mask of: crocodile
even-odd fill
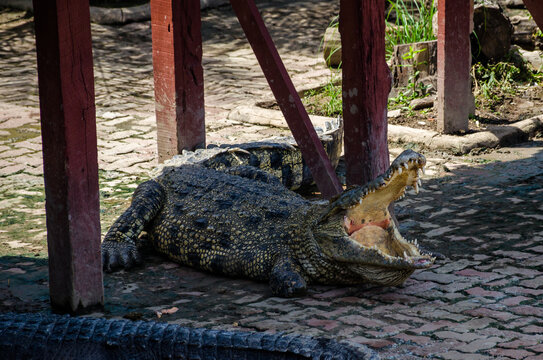
[[[362,359],[375,360],[380,359],[376,353],[365,346],[323,338],[314,338],[303,336],[194,328],[188,328],[173,324],[153,322],[121,320],[109,320],[101,318],[76,317],[40,314],[20,314],[8,313],[0,315],[0,356],[3,360],[34,359],[50,360],[57,359],[101,360],[110,359],[122,360],[157,359],[310,359]]]
[[[289,136],[275,137],[261,141],[237,144],[227,144],[219,145],[211,144],[205,149],[197,149],[193,151],[184,150],[181,154],[174,156],[153,170],[152,175],[159,175],[164,167],[189,165],[190,164],[203,166],[207,168],[235,173],[235,168],[243,169],[247,166],[255,167],[279,179],[284,186],[292,190],[306,190],[314,183],[310,171],[303,158],[300,150],[293,137]],[[326,121],[324,129],[317,127],[315,129],[333,168],[337,167],[343,147],[343,120],[339,117],[331,121]]]
[[[113,271],[120,268],[130,268],[143,262],[139,244],[139,236],[145,229],[147,239],[157,251],[176,262],[210,272],[268,282],[274,295],[285,297],[300,296],[306,292],[308,284],[350,285],[364,283],[371,283],[387,286],[399,286],[416,270],[430,267],[436,258],[421,250],[416,241],[408,241],[400,233],[388,206],[404,196],[410,186],[418,193],[421,173],[426,163],[425,156],[407,149],[394,160],[387,171],[365,185],[349,188],[329,201],[310,201],[283,186],[279,179],[255,168],[244,166],[233,174],[196,165],[164,167],[160,176],[139,185],[134,194],[130,207],[116,220],[107,233],[102,244],[102,256],[104,271]]]

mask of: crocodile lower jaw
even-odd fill
[[[408,187],[412,187],[418,194],[421,183],[420,178],[425,166],[426,161],[422,155],[412,152],[408,152],[403,154],[394,161],[387,172],[365,186],[360,192],[360,199],[346,209],[343,218],[343,224],[344,230],[349,239],[365,250],[375,251],[389,262],[409,264],[416,268],[425,268],[432,265],[435,259],[429,255],[421,253],[417,240],[411,241],[406,240],[399,232],[389,211],[389,207],[392,202],[403,198]]]
[[[348,238],[353,243],[362,250],[368,252],[372,252],[384,259],[383,264],[392,265],[408,266],[417,269],[428,268],[435,262],[435,258],[428,254],[424,254],[420,249],[417,240],[411,241],[405,239],[399,232],[393,222],[385,228],[374,225],[367,225],[352,233]]]

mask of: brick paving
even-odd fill
[[[543,359],[543,139],[537,138],[518,146],[490,151],[480,155],[459,157],[437,152],[426,152],[429,164],[420,194],[409,196],[395,206],[403,235],[447,256],[429,270],[419,271],[398,288],[312,286],[307,297],[290,299],[272,297],[266,284],[209,275],[150,256],[144,268],[105,276],[106,307],[92,316],[143,318],[194,326],[293,333],[331,337],[365,344],[377,350],[383,359]],[[0,257],[0,311],[49,311],[48,297],[43,184],[32,18],[22,12],[0,10]],[[136,184],[148,176],[147,172],[156,165],[156,132],[154,123],[151,51],[149,22],[116,26],[92,25],[95,63],[97,117],[103,233],[125,206]],[[236,21],[228,7],[203,11],[204,61],[208,142],[250,141],[278,134],[278,129],[225,120],[227,113],[237,106],[271,97],[266,83]],[[327,82],[330,75],[317,53],[321,32],[337,11],[337,2],[305,1],[301,2],[273,1],[258,3],[297,87]],[[161,309],[178,309],[162,315]],[[392,156],[402,149],[392,146]]]

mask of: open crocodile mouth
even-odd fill
[[[411,241],[407,240],[401,235],[389,210],[389,206],[392,202],[402,199],[410,187],[418,194],[421,183],[420,178],[426,164],[426,160],[424,156],[411,150],[406,150],[396,158],[387,171],[372,181],[363,186],[347,190],[331,203],[327,217],[331,216],[340,221],[347,238],[351,244],[367,253],[373,254],[372,258],[381,257],[383,263],[389,265],[407,266],[414,268],[426,268],[431,266],[435,260],[430,254],[425,254],[420,250],[417,240]]]

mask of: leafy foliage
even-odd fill
[[[504,61],[493,63],[484,64],[478,63],[474,64],[472,68],[473,88],[474,94],[479,101],[498,104],[503,101],[503,93],[515,95],[519,89],[519,86],[525,84],[537,84],[541,82],[543,75],[539,72],[535,72],[529,69],[523,61],[515,60],[515,54],[511,53]]]
[[[419,42],[433,40],[436,38],[432,28],[432,19],[437,10],[434,1],[414,0],[408,3],[403,0],[387,0],[389,4],[389,8],[387,16],[386,45],[387,57],[391,56],[395,45]],[[388,21],[393,13],[397,16],[393,23]]]

